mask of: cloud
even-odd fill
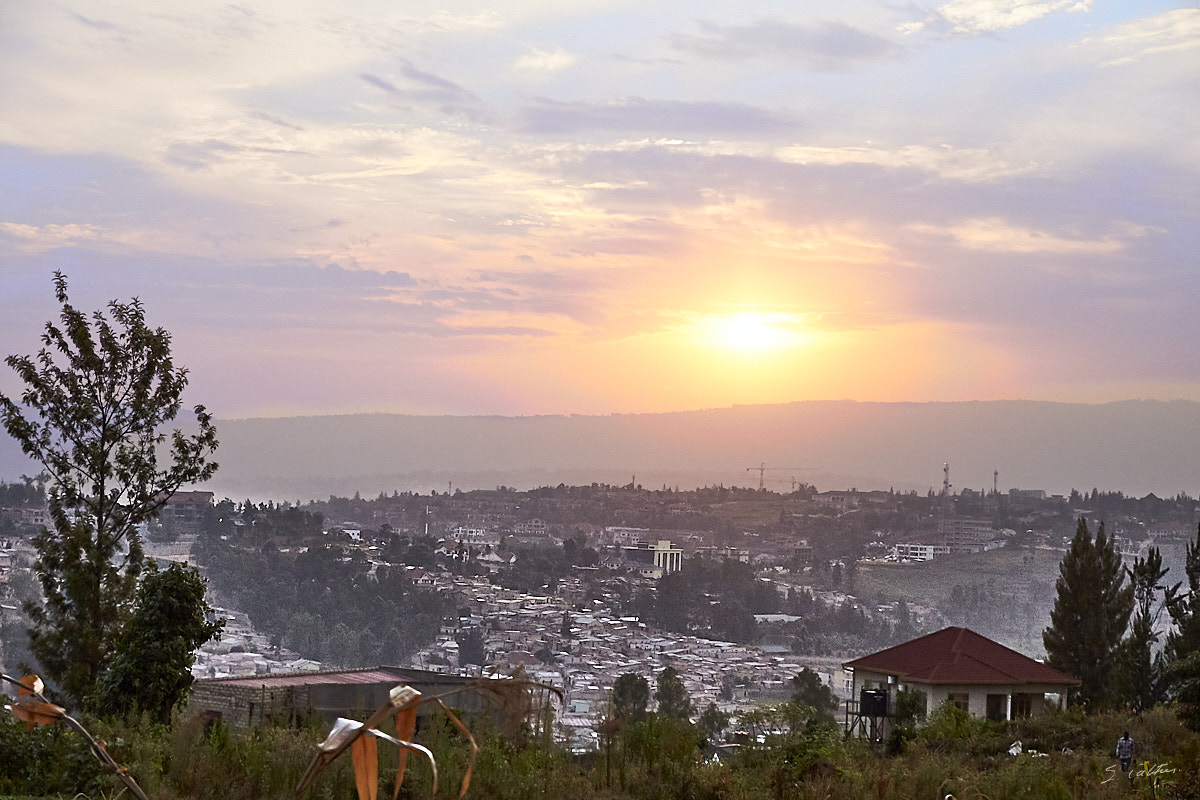
[[[955,148],[948,146],[935,147],[920,145],[911,145],[896,148],[792,146],[778,149],[775,154],[782,162],[797,164],[845,165],[854,164],[874,165],[895,169],[915,169],[935,173],[945,179],[969,182],[987,181],[1032,172],[1038,168],[1035,164],[1012,165],[983,148]]]
[[[701,57],[740,60],[759,58],[772,58],[800,64],[815,71],[826,72],[846,70],[858,63],[882,60],[897,56],[901,50],[896,44],[887,39],[841,22],[815,22],[807,24],[794,24],[775,19],[765,19],[750,25],[721,25],[709,22],[700,22],[701,35],[677,35],[672,38],[673,49]]]
[[[696,134],[729,135],[759,133],[776,133],[796,130],[798,122],[782,114],[735,102],[690,102],[646,99],[635,97],[604,103],[564,102],[540,99],[537,105],[527,107],[520,112],[521,128],[528,133],[559,135],[587,131],[649,132],[658,136]]]
[[[1065,238],[1037,229],[1013,226],[1000,217],[969,219],[958,225],[943,227],[915,224],[910,226],[911,230],[924,234],[949,237],[962,247],[993,253],[1075,255],[1108,255],[1122,250],[1126,245],[1122,240],[1108,236],[1090,240]],[[1144,235],[1146,228],[1122,226],[1125,234]]]
[[[359,74],[362,80],[398,99],[414,102],[454,103],[478,104],[478,98],[467,90],[451,81],[418,69],[410,63],[404,61],[400,67],[398,76],[391,81],[370,73]]]
[[[29,253],[39,253],[65,246],[88,242],[101,238],[102,232],[98,226],[87,224],[50,224],[39,226],[10,222],[0,222],[0,238],[9,239],[18,251]]]
[[[560,47],[550,50],[535,48],[517,58],[513,67],[515,71],[534,75],[547,76],[561,71],[573,65],[577,61],[576,57]]]
[[[924,22],[910,23],[900,26],[904,33],[913,33],[928,25],[936,27],[947,27],[954,33],[972,35],[1019,27],[1037,20],[1057,11],[1078,12],[1090,12],[1093,0],[952,0],[936,9],[938,10]]]
[[[1102,67],[1134,63],[1156,55],[1200,49],[1200,9],[1178,9],[1158,15],[1135,20],[1114,26],[1101,36],[1086,37],[1078,45],[1086,52],[1098,50],[1103,53]]]

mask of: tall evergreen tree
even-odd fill
[[[649,685],[645,678],[635,673],[624,673],[618,677],[614,683],[612,691],[612,706],[614,719],[622,723],[636,723],[645,718],[647,705],[650,698]]]
[[[1042,632],[1049,665],[1080,679],[1081,685],[1071,698],[1075,701],[1097,707],[1109,706],[1118,696],[1114,682],[1117,657],[1133,606],[1133,588],[1125,584],[1121,560],[1101,522],[1094,541],[1085,519],[1081,518],[1070,546],[1060,565],[1060,575],[1056,583],[1057,595],[1049,626]]]
[[[657,712],[667,717],[684,721],[688,721],[693,713],[692,703],[679,673],[672,667],[668,666],[661,671],[657,679],[654,697],[657,704]]]
[[[150,520],[181,485],[209,479],[217,467],[208,459],[218,444],[210,416],[202,406],[195,406],[196,434],[163,430],[180,412],[188,371],[173,365],[168,331],[147,327],[141,302],[110,302],[107,312],[83,313],[68,302],[66,277],[57,272],[54,279],[61,323],[47,322],[42,338],[43,347],[36,356],[8,356],[6,362],[25,384],[19,403],[0,394],[0,415],[5,429],[48,474],[51,527],[33,539],[38,555],[33,569],[41,584],[43,603],[25,603],[33,626],[29,630],[30,647],[45,675],[77,706],[87,706],[131,611],[144,561],[138,526]],[[167,466],[159,465],[160,454],[169,457]]]
[[[1184,658],[1191,653],[1200,653],[1200,526],[1198,526],[1195,540],[1187,545],[1185,553],[1185,578],[1187,585],[1187,590],[1181,593],[1176,590],[1168,602],[1167,609],[1174,626],[1166,638],[1165,655],[1168,661]]]
[[[1137,557],[1133,566],[1127,570],[1134,597],[1134,610],[1127,636],[1123,643],[1120,661],[1122,700],[1133,709],[1140,711],[1150,708],[1165,697],[1165,687],[1162,676],[1164,659],[1153,651],[1159,639],[1156,625],[1169,599],[1173,596],[1179,585],[1169,588],[1160,583],[1169,570],[1162,565],[1161,552],[1155,547],[1151,547],[1145,559]]]
[[[1175,592],[1168,604],[1168,611],[1175,626],[1167,638],[1164,653],[1166,663],[1165,678],[1169,692],[1176,704],[1176,711],[1182,722],[1192,730],[1200,731],[1200,525],[1195,540],[1186,547],[1185,571],[1187,590],[1182,593]]]

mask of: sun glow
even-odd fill
[[[726,316],[705,318],[701,323],[711,344],[722,348],[747,352],[755,352],[796,347],[807,343],[808,335],[798,326],[802,321],[789,314],[772,314],[747,312]]]

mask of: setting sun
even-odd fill
[[[774,350],[802,345],[807,339],[806,335],[797,328],[798,321],[793,315],[756,313],[747,312],[734,315],[708,318],[701,323],[706,330],[707,337],[712,344],[723,348],[744,351],[757,351]]]

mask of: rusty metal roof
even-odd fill
[[[441,683],[461,684],[471,679],[463,677],[428,671],[379,666],[370,668],[262,675],[224,677],[197,680],[197,684],[220,685],[249,685],[257,687],[288,687],[339,684],[344,685],[358,684]]]

